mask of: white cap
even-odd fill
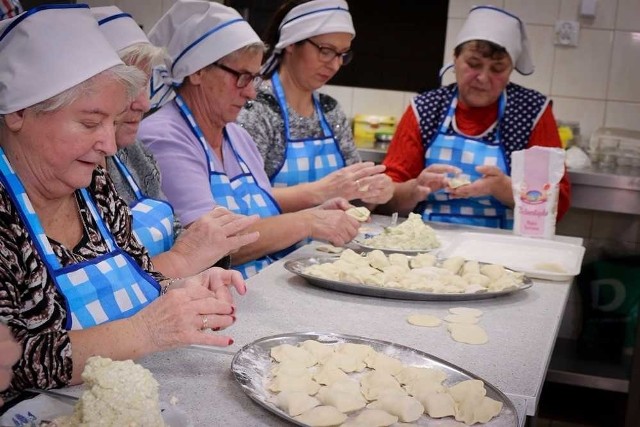
[[[465,22],[456,39],[456,47],[465,42],[473,40],[484,40],[492,42],[505,48],[511,58],[516,70],[523,75],[528,75],[534,73],[534,67],[531,55],[529,43],[524,24],[518,17],[504,10],[491,6],[478,6],[471,9]]]
[[[90,9],[94,17],[98,23],[99,27],[103,34],[117,52],[136,44],[141,43],[150,43],[148,38],[130,14],[125,13],[116,6],[107,6],[105,7],[95,7]]]
[[[98,25],[86,5],[52,5],[32,9],[17,16],[0,22],[0,114],[8,114],[34,105],[61,93],[83,82],[105,70],[122,63],[117,54],[98,29]]]
[[[355,37],[355,31],[347,3],[343,0],[314,0],[295,7],[288,12],[279,27],[279,39],[274,49],[277,53],[287,46],[314,36],[331,33],[348,33]]]
[[[235,9],[223,5],[215,2],[187,0],[178,0],[154,26],[149,33],[149,39],[154,45],[167,48],[172,63],[168,70],[167,76],[173,85],[181,84],[185,77],[215,62],[221,58],[241,48],[251,44],[262,42],[257,34]]]

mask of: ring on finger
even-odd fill
[[[203,330],[208,328],[208,317],[206,315],[202,315],[201,318],[202,324],[202,328]]]

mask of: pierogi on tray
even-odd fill
[[[386,255],[381,251],[377,250],[361,255],[347,248],[336,261],[312,265],[303,270],[305,274],[323,279],[386,288],[393,288],[446,294],[465,293],[499,292],[520,287],[524,281],[524,274],[512,271],[496,264],[482,264],[475,261],[468,261],[461,257],[454,257],[439,261],[433,254],[424,253],[412,256],[397,253]]]
[[[397,423],[414,423],[421,419],[452,417],[468,425],[487,422],[500,414],[504,403],[489,397],[482,380],[472,379],[455,382],[448,381],[447,373],[437,368],[411,366],[404,363],[399,359],[377,351],[369,345],[350,343],[325,344],[314,340],[308,340],[296,345],[282,344],[271,349],[272,364],[266,387],[275,394],[269,400],[295,420],[311,426],[387,426]]]

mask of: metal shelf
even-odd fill
[[[573,385],[617,392],[628,393],[632,356],[624,356],[619,363],[614,363],[581,358],[577,353],[575,340],[559,338],[556,343],[547,374],[546,380],[552,382]]]

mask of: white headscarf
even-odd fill
[[[262,70],[263,74],[268,74],[278,66],[282,50],[287,46],[314,36],[331,33],[348,33],[355,37],[355,31],[347,3],[343,0],[313,0],[292,8],[283,19],[279,27],[279,38],[270,57],[265,63]]]
[[[89,10],[88,6],[79,4],[50,6],[32,9],[10,19],[0,21],[0,114],[8,114],[37,104],[63,92],[114,66],[123,64],[117,54],[98,29],[98,25]]]
[[[108,6],[104,7],[95,7],[90,9],[98,23],[99,27],[103,34],[111,44],[117,53],[118,52],[135,44],[140,43],[150,43],[148,38],[130,14],[125,13],[116,6]]]
[[[531,55],[529,43],[524,23],[516,16],[507,11],[491,6],[478,6],[471,9],[465,22],[456,39],[456,47],[467,41],[476,40],[484,40],[492,42],[505,48],[511,58],[515,68],[520,74],[527,75],[534,73],[534,67]]]
[[[235,9],[214,2],[187,0],[178,0],[154,26],[149,33],[149,39],[153,45],[167,48],[171,61],[164,69],[155,69],[152,78],[152,106],[156,107],[170,99],[172,88],[180,85],[187,76],[215,62],[221,58],[241,48],[261,41],[257,34]]]

